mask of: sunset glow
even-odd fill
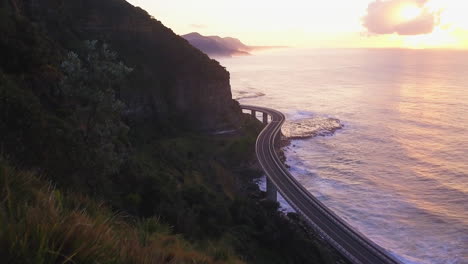
[[[256,1],[240,0],[233,4],[229,1],[209,0],[192,1],[186,0],[169,1],[161,0],[129,0],[129,2],[146,10],[152,15],[179,34],[198,32],[205,35],[215,35],[236,37],[251,45],[281,45],[301,47],[355,48],[360,47],[435,48],[468,49],[468,20],[466,14],[468,2],[456,0],[429,0],[425,1],[413,0],[358,0],[337,2],[313,0],[292,0],[288,2],[260,0]],[[364,26],[367,18],[368,25]]]
[[[420,16],[423,10],[415,5],[404,5],[401,9],[399,14],[400,18],[406,21],[412,20]]]

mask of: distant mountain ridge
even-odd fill
[[[181,36],[188,41],[195,47],[209,55],[220,56],[246,55],[249,55],[253,48],[243,43],[238,39],[230,37],[223,38],[218,36],[204,36],[198,33],[194,32]]]

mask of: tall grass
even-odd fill
[[[229,252],[226,248],[212,244],[208,248],[199,249],[179,236],[171,234],[170,228],[162,224],[156,218],[141,220],[114,214],[106,207],[84,196],[75,194],[64,194],[38,177],[35,173],[17,170],[0,160],[0,258],[3,263],[32,263],[36,264],[61,263],[131,263],[139,264],[162,263],[242,263]]]

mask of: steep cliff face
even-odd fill
[[[41,21],[50,37],[59,41],[65,50],[73,50],[78,41],[96,39],[108,43],[119,55],[124,62],[134,69],[128,85],[120,91],[121,98],[128,106],[127,112],[130,117],[146,121],[171,121],[181,126],[202,130],[208,130],[237,125],[240,112],[237,102],[232,99],[229,81],[229,73],[216,61],[212,60],[141,9],[133,6],[123,0],[43,0],[39,4],[32,0],[17,0],[18,5],[32,20]]]

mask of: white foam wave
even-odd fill
[[[265,94],[261,92],[245,91],[236,91],[234,95],[234,99],[237,100],[243,99],[254,98],[265,96]]]
[[[344,126],[339,119],[333,118],[319,117],[310,118],[297,120],[290,120],[285,123],[282,128],[282,132],[287,138],[292,139],[301,139],[313,137],[318,136],[324,136],[333,135],[335,131],[343,128]]]
[[[313,112],[302,110],[298,110],[296,111],[288,112],[287,115],[287,119],[290,120],[294,121],[311,118],[314,117],[315,114]]]

